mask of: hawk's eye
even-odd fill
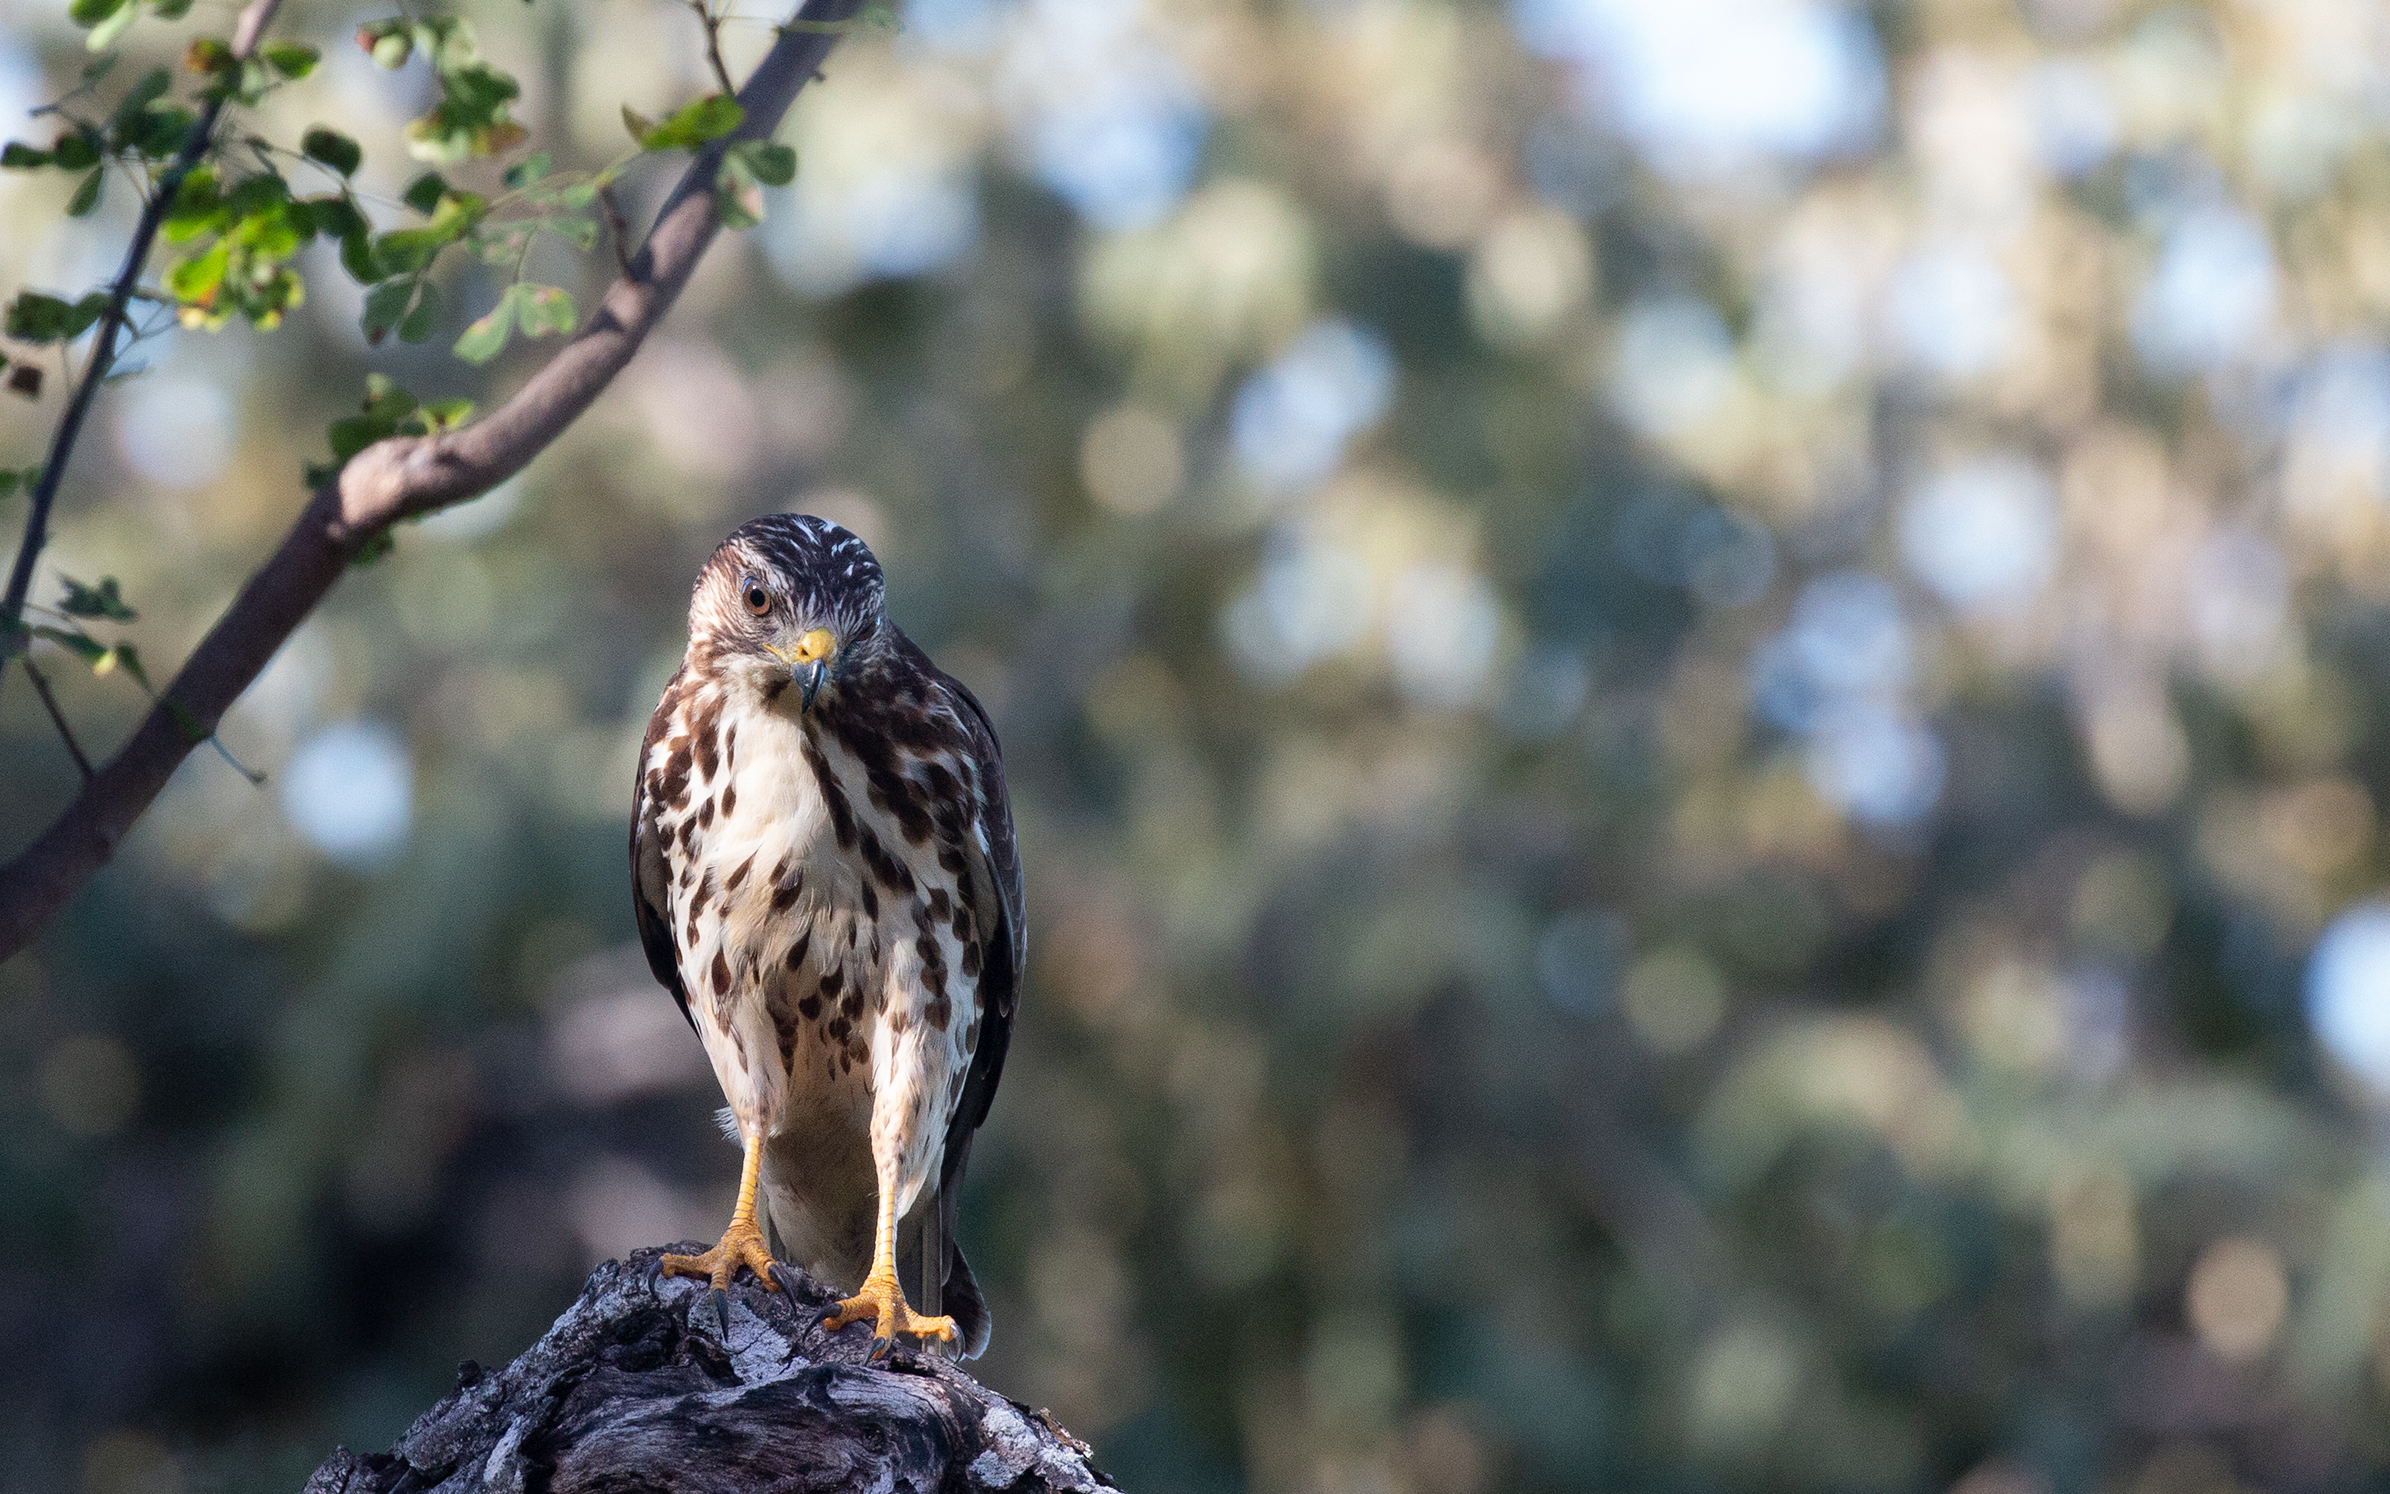
[[[770,596],[756,579],[748,578],[743,585],[743,601],[750,612],[759,617],[768,612],[770,605]]]

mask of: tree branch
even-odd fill
[[[79,744],[55,697],[48,680],[28,653],[21,659],[25,670],[31,680],[39,698],[85,782],[93,778],[95,771]]]
[[[179,153],[149,192],[103,315],[97,325],[91,355],[64,411],[31,496],[24,532],[0,605],[0,667],[28,642],[21,621],[36,564],[47,541],[49,515],[68,463],[97,392],[113,364],[118,336],[126,324],[127,310],[163,220],[185,178],[207,154],[230,90],[222,89],[204,107]],[[235,62],[246,62],[254,54],[281,0],[250,0],[236,21],[232,51]]]
[[[421,1416],[386,1453],[335,1452],[310,1478],[303,1494],[397,1494],[401,1491],[531,1489],[570,1494],[672,1489],[687,1494],[904,1488],[967,1494],[1099,1494],[1116,1486],[1090,1462],[1091,1450],[1043,1412],[997,1394],[948,1361],[896,1348],[875,1359],[865,1328],[825,1332],[822,1319],[838,1298],[796,1268],[776,1267],[777,1292],[743,1274],[731,1289],[728,1326],[720,1327],[703,1283],[660,1274],[655,1249],[597,1266],[578,1299],[537,1342],[503,1370],[461,1365],[456,1390]]]
[[[718,230],[713,182],[723,149],[732,142],[769,136],[836,40],[835,28],[784,31],[738,93],[745,117],[737,130],[703,150],[666,200],[646,241],[581,331],[512,398],[459,432],[387,439],[354,456],[335,479],[318,488],[276,551],[248,581],[125,745],[56,821],[0,872],[0,960],[17,952],[99,870],[191,749],[211,736],[222,716],[339,579],[353,557],[394,523],[480,495],[520,471],[594,401],[672,305]],[[860,0],[806,0],[799,14],[806,21],[840,23],[860,8]]]

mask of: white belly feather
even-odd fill
[[[690,1009],[733,1118],[767,1142],[766,1202],[787,1254],[820,1273],[859,1279],[856,1250],[867,1264],[878,1158],[893,1164],[900,1215],[935,1171],[976,1031],[975,959],[964,959],[963,919],[932,915],[927,890],[947,883],[934,842],[911,844],[870,804],[867,773],[826,731],[815,734],[816,748],[841,787],[850,815],[911,871],[916,890],[900,897],[871,878],[860,855],[839,843],[837,823],[808,760],[805,724],[792,716],[726,701],[720,722],[725,751],[710,775],[693,767],[681,807],[659,815],[675,950]],[[936,947],[944,991],[928,989],[924,939]],[[659,741],[646,768],[660,767],[674,745]]]

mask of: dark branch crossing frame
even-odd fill
[[[864,0],[806,0],[736,95],[745,115],[736,130],[702,148],[667,199],[645,241],[580,331],[512,398],[461,430],[430,436],[388,438],[355,455],[334,479],[317,488],[274,554],[251,576],[121,749],[88,779],[74,801],[35,841],[0,870],[0,960],[17,953],[98,872],[190,751],[211,737],[222,717],[360,554],[395,523],[478,497],[521,470],[596,400],[670,308],[719,230],[714,185],[724,151],[736,142],[768,138]],[[251,0],[235,37],[254,48],[279,0]],[[54,484],[64,460],[57,459],[44,481]],[[102,320],[103,338],[118,318]]]

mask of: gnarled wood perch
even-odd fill
[[[655,1249],[594,1270],[580,1297],[539,1341],[502,1371],[465,1365],[457,1389],[418,1420],[388,1453],[365,1455],[341,1449],[310,1478],[304,1494],[661,1494],[787,1494],[814,1490],[1091,1491],[1114,1486],[1088,1462],[1089,1450],[1047,1416],[990,1391],[949,1362],[900,1350],[872,1362],[868,1328],[857,1325],[832,1336],[819,1325],[835,1297],[792,1268],[784,1272],[784,1292],[768,1292],[746,1276],[732,1290],[728,1333],[722,1332],[703,1282],[660,1275]]]

